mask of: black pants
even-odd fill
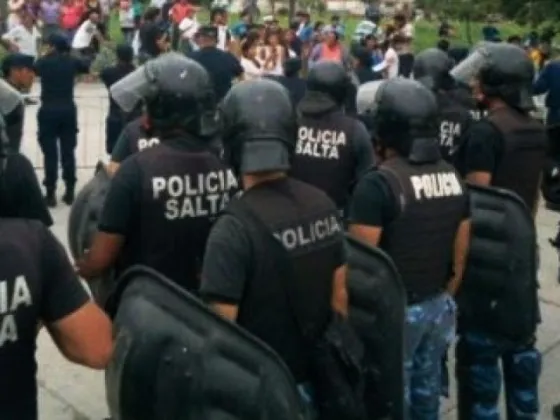
[[[116,116],[112,115],[108,115],[106,119],[106,153],[111,154],[114,147],[121,132],[124,127],[125,123],[123,117],[120,115]]]
[[[55,190],[58,177],[58,170],[59,150],[60,148],[60,158],[62,166],[62,178],[68,186],[74,186],[76,181],[75,148],[77,144],[77,135],[78,131],[76,106],[73,104],[58,104],[54,105],[46,104],[42,105],[37,115],[38,123],[38,140],[43,154],[44,160],[45,175],[44,184],[47,190]]]
[[[560,163],[560,125],[555,125],[547,127],[548,143],[548,157],[554,160],[555,162]]]
[[[399,55],[399,75],[400,75],[406,78],[410,78],[412,72],[414,61],[414,55],[411,53],[406,53]]]

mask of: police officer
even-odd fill
[[[329,318],[331,307],[343,314],[347,312],[346,275],[342,227],[337,218],[337,207],[321,190],[287,176],[296,143],[296,121],[288,93],[276,82],[264,79],[242,82],[233,87],[223,102],[224,127],[224,156],[240,176],[244,191],[240,199],[235,199],[226,212],[216,223],[208,240],[202,275],[201,294],[219,314],[237,323],[262,340],[278,353],[290,369],[303,394],[309,381],[309,359],[304,355],[309,352],[302,336],[314,343]],[[313,297],[313,305],[309,305],[309,298]]]
[[[533,65],[523,50],[515,45],[493,43],[480,45],[465,61],[452,70],[452,75],[463,81],[470,81],[476,99],[488,109],[488,116],[474,125],[470,131],[466,142],[465,171],[467,181],[478,185],[499,187],[517,193],[534,216],[537,210],[538,190],[546,152],[546,133],[543,125],[530,117],[528,112],[534,107],[532,97]],[[498,407],[501,379],[498,363],[501,358],[503,368],[509,419],[536,419],[538,414],[538,380],[542,357],[535,347],[535,333],[538,320],[538,304],[536,284],[533,295],[525,293],[525,285],[516,284],[515,272],[511,274],[511,281],[494,289],[503,299],[501,309],[506,320],[502,325],[495,324],[492,332],[488,331],[487,319],[477,314],[488,312],[495,301],[487,299],[487,286],[493,279],[481,279],[485,292],[466,282],[461,297],[461,334],[457,349],[457,376],[459,388],[459,414],[461,419],[486,419],[499,417]],[[519,295],[520,286],[523,296]]]
[[[210,79],[207,73],[199,64],[176,53],[167,53],[147,63],[111,87],[111,95],[125,112],[134,109],[142,98],[137,92],[145,92],[144,100],[151,126],[161,143],[132,156],[123,163],[113,179],[105,201],[98,232],[87,255],[79,264],[79,270],[85,279],[95,278],[114,266],[117,273],[134,264],[142,264],[153,268],[187,289],[197,289],[204,247],[212,221],[237,190],[237,180],[233,172],[222,163],[209,144],[216,132],[216,108]],[[155,80],[148,79],[148,75],[155,75]]]
[[[117,60],[117,64],[104,69],[99,76],[108,90],[112,85],[135,69],[133,62],[134,53],[132,47],[128,45],[119,45],[116,50]],[[113,100],[109,97],[109,110],[106,119],[106,153],[111,154],[118,137],[127,121],[127,117]]]
[[[5,80],[18,91],[23,92],[28,92],[33,83],[35,77],[34,58],[28,55],[15,53],[5,57],[2,64],[2,70]],[[13,151],[19,152],[23,135],[24,113],[24,103],[17,105],[10,113],[5,115],[6,132],[10,141],[9,147]]]
[[[455,305],[452,297],[458,289],[462,279],[470,230],[469,209],[466,188],[456,170],[441,158],[437,142],[437,103],[433,94],[417,81],[397,78],[386,81],[371,82],[361,87],[360,98],[369,92],[369,102],[358,103],[359,111],[373,120],[371,124],[375,129],[378,152],[382,162],[377,170],[372,170],[362,177],[355,189],[349,213],[349,233],[371,246],[381,247],[394,261],[401,275],[407,294],[408,305],[405,329],[405,397],[409,419],[438,418],[439,400],[441,385],[441,359],[453,337],[455,322]]]
[[[242,78],[243,74],[243,69],[238,59],[229,52],[220,50],[217,46],[218,38],[218,29],[212,25],[200,26],[197,35],[197,43],[200,49],[191,53],[189,57],[201,64],[209,74],[212,80],[217,101],[219,101],[224,97],[231,87],[234,79]]]
[[[471,100],[465,101],[465,97],[459,93],[454,80],[449,73],[454,65],[452,59],[444,52],[436,48],[430,48],[419,53],[415,58],[413,68],[413,77],[434,92],[438,103],[439,113],[439,142],[441,155],[446,161],[453,163],[456,154],[472,121],[471,110],[475,110],[475,103]]]
[[[300,115],[297,141],[291,174],[295,178],[313,185],[327,193],[341,211],[345,210],[352,187],[358,179],[373,163],[374,155],[370,137],[363,123],[344,114],[342,108],[351,83],[343,67],[336,62],[324,61],[313,66],[308,74],[307,91],[298,108]]]
[[[121,163],[128,157],[142,150],[159,144],[159,138],[155,136],[149,122],[149,118],[146,114],[133,120],[126,125],[120,134],[111,155],[111,159],[107,169],[112,176],[118,169]]]
[[[112,354],[111,324],[107,317],[89,298],[77,277],[62,245],[40,220],[30,220],[26,207],[13,202],[11,194],[18,191],[10,187],[14,176],[18,177],[18,188],[22,190],[20,194],[31,194],[43,201],[36,178],[28,176],[27,171],[32,169],[28,162],[8,149],[8,139],[4,130],[4,119],[0,117],[0,216],[0,336],[0,368],[3,374],[0,380],[0,405],[2,409],[2,420],[34,420],[38,418],[35,350],[37,333],[41,324],[45,325],[61,351],[70,361],[96,369],[104,369]],[[7,110],[6,93],[2,85],[0,89],[1,111]],[[21,98],[14,103],[21,103]]]
[[[69,41],[64,34],[56,33],[47,38],[48,52],[36,62],[35,67],[41,83],[41,105],[37,115],[39,144],[43,153],[45,172],[44,184],[46,189],[46,202],[49,207],[55,207],[57,203],[56,194],[56,186],[58,175],[59,148],[62,167],[62,175],[66,188],[63,200],[67,205],[71,205],[74,199],[76,176],[75,149],[77,142],[78,125],[77,116],[77,110],[74,100],[74,82],[77,76],[88,72],[89,68],[86,63],[70,55]]]
[[[298,57],[286,59],[283,64],[283,69],[284,71],[282,75],[266,75],[266,77],[276,81],[283,85],[288,91],[292,100],[292,105],[296,108],[305,94],[306,88],[306,83],[304,79],[300,77],[300,73],[302,66],[302,60]]]

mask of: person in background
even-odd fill
[[[366,48],[361,46],[357,46],[353,49],[352,53],[354,60],[354,73],[358,81],[359,85],[361,85],[368,82],[382,79],[381,74],[372,70],[373,61],[371,52]]]
[[[345,26],[341,23],[341,19],[339,15],[332,15],[331,20],[331,25],[336,31],[339,35],[340,39],[342,40],[344,39],[345,31]]]
[[[76,31],[80,25],[81,18],[82,14],[82,10],[79,4],[72,0],[62,0],[60,11],[60,18],[59,23],[60,27],[67,35],[69,40],[72,40]]]
[[[495,24],[489,19],[486,24],[482,29],[482,36],[484,41],[491,42],[495,42],[497,41],[495,40],[500,38],[500,32],[498,28],[496,28]]]
[[[58,0],[42,0],[40,6],[40,12],[39,16],[43,24],[42,28],[42,39],[44,40],[48,38],[51,34],[57,32],[59,28],[61,5]]]
[[[20,23],[2,36],[1,41],[2,43],[9,51],[27,55],[31,57],[35,60],[38,54],[38,43],[41,36],[35,25],[35,23],[32,15],[25,11],[21,11],[20,14]]]
[[[533,95],[540,95],[546,94],[545,105],[547,109],[547,115],[546,122],[549,144],[548,150],[549,156],[556,162],[560,162],[560,60],[553,60],[546,64],[533,85]]]
[[[216,27],[218,32],[217,47],[224,51],[228,51],[230,47],[231,39],[231,34],[227,26],[228,18],[228,14],[225,8],[218,7],[211,10],[210,17],[211,24]]]
[[[186,55],[198,49],[198,45],[196,44],[195,37],[197,33],[200,26],[196,18],[186,18],[180,23],[178,28],[181,34],[181,39],[179,45],[179,50]]]
[[[296,33],[298,37],[304,44],[312,41],[313,34],[316,30],[311,23],[310,14],[305,11],[299,11],[296,15],[296,19],[299,23],[298,28]]]
[[[442,38],[437,42],[436,47],[437,48],[448,54],[449,52],[450,47],[450,43],[448,39]]]
[[[324,22],[320,21],[317,21],[313,26],[313,30],[310,43],[312,47],[320,43],[324,40],[324,35],[323,30],[325,26]]]
[[[117,60],[117,64],[103,70],[100,75],[101,80],[109,91],[112,85],[130,73],[135,69],[133,62],[133,51],[131,46],[126,44],[117,46],[116,52]],[[106,119],[106,153],[111,154],[118,137],[126,124],[129,120],[109,94],[109,110]]]
[[[94,60],[96,51],[93,45],[93,40],[97,39],[99,44],[104,42],[103,36],[99,30],[98,27],[100,16],[96,11],[90,11],[88,17],[80,26],[76,32],[72,40],[72,48],[82,60],[87,60],[90,64]]]
[[[216,101],[220,101],[231,88],[233,80],[243,76],[243,68],[237,58],[230,53],[217,48],[217,30],[213,25],[200,26],[197,37],[197,41],[200,49],[189,54],[190,57],[204,67],[212,80]]]
[[[272,15],[268,15],[263,18],[263,23],[267,32],[271,31],[275,31],[279,29],[279,22],[277,18]]]
[[[454,36],[454,31],[453,27],[449,22],[447,19],[443,19],[440,24],[439,28],[438,29],[438,36],[441,38],[448,38]]]
[[[370,53],[371,57],[371,63],[372,67],[380,64],[383,60],[383,54],[380,50],[378,40],[374,34],[367,35],[361,40],[360,45],[366,49]]]
[[[403,14],[397,14],[394,19],[396,34],[400,37],[400,42],[393,44],[399,55],[399,75],[408,78],[411,76],[414,59],[414,56],[412,52],[412,44],[414,37],[414,28],[412,23],[408,22],[406,16]]]
[[[513,44],[519,47],[522,47],[522,40],[521,36],[517,35],[512,35],[507,38],[507,43]]]
[[[119,21],[121,32],[127,45],[131,45],[133,38],[135,29],[134,10],[133,5],[131,0],[120,0],[119,3]]]
[[[170,10],[170,15],[172,26],[172,30],[171,45],[173,50],[177,49],[179,41],[180,32],[178,27],[182,20],[186,18],[193,18],[196,11],[194,7],[190,4],[188,0],[179,0],[175,3],[174,3]]]
[[[263,74],[263,69],[260,62],[257,59],[257,46],[256,41],[246,40],[248,41],[243,42],[241,48],[242,55],[240,61],[241,65],[243,68],[245,80],[249,80],[256,79],[260,78]]]
[[[240,16],[240,21],[233,25],[230,31],[232,36],[238,41],[246,37],[250,29],[253,24],[253,20],[252,15],[249,10],[244,10]]]
[[[379,64],[373,67],[373,72],[378,72],[382,74],[384,78],[389,79],[395,78],[399,76],[399,63],[400,57],[397,53],[397,49],[396,47],[402,43],[402,38],[398,35],[396,35],[390,39],[385,40],[382,46],[382,50],[384,51],[384,56],[383,61]]]
[[[140,47],[139,56],[139,60],[141,64],[152,58],[156,57],[169,49],[169,37],[163,26],[158,22],[160,14],[160,9],[154,7],[150,7],[145,11],[143,22],[140,27],[139,32]]]
[[[286,49],[281,43],[282,34],[281,30],[277,30],[269,29],[265,39],[265,45],[259,48],[257,59],[259,60],[264,75],[265,74],[281,75],[283,71],[283,63],[286,57]]]
[[[289,27],[284,33],[284,40],[290,57],[296,56],[299,57],[302,55],[303,46],[303,42],[301,40],[297,35],[297,31],[299,23],[295,21],[290,23]]]
[[[24,8],[25,0],[8,0],[8,9],[9,13],[7,19],[7,31],[9,31],[20,24],[20,13]]]
[[[284,63],[283,75],[267,75],[266,77],[276,81],[283,85],[289,93],[295,110],[305,94],[307,88],[305,80],[300,77],[300,73],[302,68],[302,60],[299,58],[288,58]]]
[[[313,64],[319,61],[327,60],[332,61],[336,61],[342,64],[345,68],[350,69],[351,67],[351,59],[347,50],[340,40],[340,35],[333,26],[328,26],[323,29],[324,41],[314,46],[309,56],[309,67],[312,67]]]

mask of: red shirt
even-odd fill
[[[178,25],[185,18],[191,18],[194,14],[195,10],[193,6],[189,3],[177,3],[170,9],[171,18],[172,22]]]

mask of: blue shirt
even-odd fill
[[[545,105],[549,111],[547,118],[547,125],[560,124],[560,60],[554,60],[547,64],[539,75],[533,86],[533,93],[536,95],[547,94]]]
[[[244,22],[243,21],[236,23],[230,30],[231,34],[236,38],[240,38],[244,37],[247,33],[248,29],[248,25]]]

